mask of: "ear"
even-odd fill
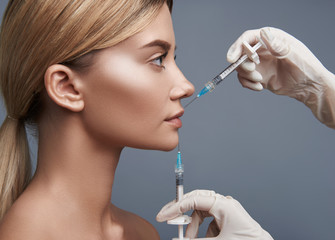
[[[84,103],[83,96],[80,90],[80,80],[77,74],[76,74],[69,68],[60,64],[56,64],[49,67],[45,73],[44,78],[44,82],[46,90],[50,98],[58,105],[69,110],[74,112],[78,112],[82,111],[84,107]]]

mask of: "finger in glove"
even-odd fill
[[[259,82],[254,82],[239,75],[238,76],[239,80],[241,84],[244,88],[248,88],[248,89],[256,91],[260,91],[263,90],[263,87],[261,83]]]

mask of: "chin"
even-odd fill
[[[177,134],[176,137],[170,138],[166,138],[160,141],[156,141],[157,145],[155,149],[155,150],[166,151],[170,151],[174,149],[178,146],[179,138]]]
[[[139,144],[134,144],[128,145],[128,147],[139,148],[137,149],[154,150],[165,151],[167,152],[172,150],[176,148],[178,144],[179,139],[178,136],[175,138],[171,138],[169,139],[167,138],[159,140],[151,141],[147,143],[143,144],[144,143],[137,145]]]
[[[166,151],[167,152],[173,150],[177,147],[178,143],[168,146],[162,147],[161,149],[157,149],[157,150]]]
[[[124,146],[140,149],[149,150],[170,151],[176,148],[178,144],[179,140],[178,131],[173,134],[151,134],[152,135],[139,134],[140,137],[136,136],[136,138],[130,139],[133,141],[127,141],[127,143],[124,143]]]
[[[159,143],[153,144],[142,146],[134,147],[136,148],[148,150],[154,150],[165,151],[167,152],[173,150],[177,147],[178,143],[178,141],[177,141],[173,143]]]

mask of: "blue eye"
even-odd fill
[[[161,66],[163,63],[163,56],[161,56],[157,58],[152,61],[153,63],[159,66]]]
[[[167,55],[167,53],[164,53],[164,54],[152,60],[152,63],[160,67],[165,68],[165,65],[164,67],[163,62],[165,58]]]

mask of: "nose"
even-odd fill
[[[187,80],[179,68],[176,65],[176,74],[172,77],[175,79],[174,84],[175,84],[173,88],[171,89],[170,96],[171,100],[176,100],[189,97],[193,94],[195,90],[193,84]]]

